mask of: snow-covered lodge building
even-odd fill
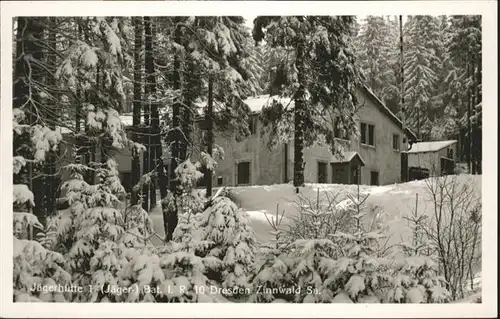
[[[378,99],[368,87],[360,87],[357,91],[357,96],[360,107],[355,115],[359,135],[353,134],[347,138],[340,136],[340,132],[335,132],[337,137],[349,143],[349,147],[344,151],[344,157],[333,156],[328,147],[316,144],[304,150],[304,175],[306,183],[329,183],[352,184],[359,182],[368,185],[384,185],[401,181],[401,155],[403,135],[401,120]],[[242,141],[237,141],[231,133],[221,134],[215,133],[214,143],[224,149],[224,159],[217,160],[218,164],[213,175],[212,186],[265,185],[287,183],[293,180],[293,165],[294,161],[293,140],[288,143],[280,145],[273,149],[268,148],[269,135],[261,131],[262,124],[259,117],[262,108],[274,98],[267,95],[251,98],[245,101],[252,111],[249,122],[250,135]],[[115,154],[123,184],[126,188],[130,187],[132,153],[127,148]],[[132,115],[121,115],[122,125],[128,126],[132,125]],[[201,137],[202,120],[192,133],[195,139]],[[68,148],[65,155],[67,162],[74,162],[74,156]],[[415,139],[414,133],[407,131],[411,139]],[[99,147],[94,155],[99,159]],[[192,160],[197,160],[194,152]],[[200,186],[205,183],[202,179]],[[140,159],[142,168],[142,155]],[[202,145],[201,140],[197,145]],[[169,164],[167,159],[165,165]]]
[[[401,156],[403,133],[401,120],[393,113],[366,87],[362,87],[357,90],[357,96],[361,107],[355,116],[356,123],[360,132],[359,136],[353,135],[348,138],[350,144],[343,157],[333,156],[327,146],[314,145],[304,150],[304,175],[306,183],[338,183],[347,184],[358,183],[357,175],[360,171],[359,180],[361,184],[382,185],[389,184],[401,181]],[[215,136],[215,144],[219,145],[224,149],[225,155],[224,159],[218,161],[218,165],[213,175],[213,186],[264,185],[287,183],[293,179],[293,164],[294,160],[293,141],[281,145],[274,149],[269,149],[268,145],[269,135],[261,133],[261,123],[259,115],[264,105],[271,102],[271,98],[267,95],[249,99],[245,101],[252,111],[250,126],[251,135],[243,141],[238,142],[228,134]],[[412,132],[408,132],[411,139],[416,139]],[[339,131],[335,135],[340,138]]]

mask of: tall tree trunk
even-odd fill
[[[29,81],[38,82],[38,85],[34,84],[30,88],[31,99],[28,118],[32,124],[41,113],[46,116],[48,112],[37,108],[36,104],[44,103],[44,99],[38,96],[38,90],[37,86],[42,85],[47,86],[49,83],[41,67],[37,64],[45,64],[45,50],[40,44],[48,40],[44,34],[44,30],[47,24],[47,18],[29,18],[33,27],[32,40],[30,41],[33,46],[33,50],[29,53],[35,62],[28,62],[29,66],[28,73]],[[46,200],[48,195],[45,183],[48,176],[43,175],[47,172],[46,167],[47,161],[50,156],[48,151],[44,163],[28,163],[28,172],[30,184],[30,188],[34,196],[34,203],[33,212],[38,218],[42,224],[44,224],[48,213],[48,209]],[[52,128],[56,127],[52,123]],[[50,128],[51,123],[47,124]],[[31,108],[33,105],[35,109]]]
[[[471,116],[472,92],[472,88],[469,88],[467,94],[467,138],[466,155],[469,174],[473,173],[472,172],[472,166],[471,160],[472,162],[471,153],[471,144],[472,140],[471,135]],[[467,73],[467,78],[468,80],[471,76],[470,59],[468,58],[466,63]]]
[[[159,106],[156,100],[152,105],[151,113],[152,112],[151,124],[153,129],[154,143],[154,161],[153,163],[156,167],[159,185],[160,195],[163,200],[167,195],[167,184],[163,166],[161,132],[160,123]],[[150,92],[153,98],[155,99],[156,91],[156,83],[153,48],[153,39],[155,35],[155,28],[152,24],[151,18],[147,16],[146,25],[145,23],[147,40],[146,52],[151,52],[147,55],[146,66],[146,70],[148,74],[148,85],[150,85]],[[152,203],[156,203],[156,191],[154,191],[154,196],[151,196]]]
[[[150,101],[151,120],[150,125],[151,129],[149,130],[150,134],[149,153],[149,169],[152,170],[156,168],[157,176],[153,178],[149,188],[150,208],[156,207],[156,179],[163,175],[163,167],[158,167],[158,164],[161,164],[161,140],[159,129],[159,114],[158,105],[156,99],[156,79],[154,63],[153,43],[154,33],[154,28],[152,24],[151,17],[144,17],[145,37],[145,56],[146,84],[147,100]],[[160,144],[159,150],[160,154],[156,154],[158,150],[158,144]]]
[[[133,102],[133,122],[134,142],[142,142],[140,137],[144,136],[139,131],[140,121],[141,123],[142,79],[142,61],[141,56],[143,32],[142,17],[134,17],[134,34],[135,38],[134,49],[134,71]],[[131,196],[131,201],[132,205],[138,205],[140,190],[134,187],[138,184],[141,174],[140,153],[134,151],[132,159],[131,185],[132,185]]]
[[[404,69],[404,62],[403,29],[402,15],[399,15],[399,32],[400,54],[400,106],[401,118],[402,126],[403,148],[401,154],[401,178],[402,182],[406,182],[410,179],[409,175],[408,166],[408,144],[410,137],[407,132],[406,123],[406,113],[405,102]],[[360,175],[358,175],[358,179],[360,179]]]
[[[143,105],[144,113],[143,112],[145,129],[144,131],[145,135],[144,136],[143,143],[146,149],[143,153],[143,174],[149,174],[151,169],[150,160],[151,141],[150,116],[150,106],[149,101],[145,101]],[[149,184],[145,183],[143,187],[142,196],[143,194],[143,204],[142,202],[143,209],[149,212],[150,208],[149,202],[150,196],[149,194],[150,190]],[[146,82],[145,89],[145,96],[149,96],[149,92],[150,86]]]
[[[208,83],[208,99],[207,112],[205,118],[208,126],[207,129],[207,153],[211,156],[213,156],[213,80],[212,76],[209,76]],[[207,184],[206,193],[206,197],[212,197],[212,180],[213,172],[211,169],[207,169],[206,172],[207,176],[206,177]]]
[[[296,55],[296,61],[298,76],[299,87],[294,97],[294,101],[295,105],[294,110],[294,185],[296,188],[297,193],[300,187],[304,186],[304,160],[303,156],[304,142],[304,131],[306,128],[304,127],[305,111],[306,107],[305,102],[305,60],[304,43],[298,43]]]
[[[174,56],[174,65],[173,84],[174,90],[181,93],[174,102],[172,115],[173,139],[171,149],[172,149],[171,154],[170,174],[169,183],[170,181],[169,189],[172,193],[175,201],[181,193],[179,180],[176,176],[175,171],[180,162],[180,156],[181,140],[183,140],[181,122],[181,113],[183,102],[184,89],[183,84],[183,74],[182,76],[183,64],[182,58],[179,53]],[[172,240],[172,236],[178,221],[176,205],[169,205],[170,210],[164,211],[164,220],[166,220],[165,229],[165,240],[168,241]],[[182,32],[178,26],[174,32],[174,42],[181,46],[182,36]]]
[[[47,154],[47,158],[44,169],[45,176],[44,180],[45,184],[44,191],[44,207],[48,215],[51,215],[55,210],[56,195],[58,186],[56,181],[56,153],[54,150],[50,150]],[[48,46],[53,50],[49,54],[48,59],[49,69],[55,69],[57,63],[56,46],[56,34],[54,30],[57,26],[57,17],[48,17],[48,24],[50,28],[48,40]],[[56,115],[59,111],[54,108],[50,112],[48,118],[49,118],[48,125],[53,130],[55,129]],[[52,87],[56,87],[56,79],[52,75],[48,75],[48,85]],[[54,98],[58,98],[55,95]]]
[[[84,152],[84,136],[80,136],[82,127],[85,128],[84,120],[82,118],[83,106],[83,102],[85,94],[83,93],[81,88],[77,86],[76,91],[77,103],[75,107],[75,134],[74,149],[76,154],[75,159],[76,163],[81,164],[87,164],[85,161],[86,156]],[[77,33],[77,37],[80,41],[83,37],[83,31],[81,25],[78,20]],[[84,177],[87,175],[84,173]]]
[[[183,162],[189,158],[189,148],[191,144],[191,139],[193,120],[193,114],[196,107],[195,104],[196,99],[199,94],[196,84],[196,81],[192,81],[196,75],[197,67],[192,59],[186,58],[183,62],[183,69],[184,74],[187,74],[186,79],[183,84],[184,88],[183,93],[183,101],[181,127],[182,136],[180,136],[180,150],[179,155],[180,159],[179,162]]]

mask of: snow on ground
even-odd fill
[[[264,210],[259,210],[255,211],[246,211],[246,212],[252,220],[259,220],[265,222],[271,221],[271,220],[276,217],[270,215],[269,212],[268,212]]]
[[[402,217],[411,213],[415,207],[416,193],[419,199],[418,203],[419,211],[425,214],[431,214],[432,207],[427,188],[427,179],[405,183],[377,186],[360,185],[360,193],[369,196],[366,202],[366,209],[378,208],[384,211],[386,215],[386,221],[392,234],[389,244],[400,242],[402,237],[408,232],[407,223]],[[299,196],[295,192],[295,187],[290,184],[280,184],[276,185],[232,187],[231,191],[237,204],[245,210],[250,212],[251,223],[256,223],[266,229],[258,229],[254,226],[256,233],[260,234],[259,240],[264,241],[273,239],[269,233],[271,229],[266,220],[264,215],[275,216],[277,208],[281,212],[285,210],[284,217],[289,220],[298,214],[297,203]],[[326,196],[336,197],[337,207],[346,207],[352,203],[346,198],[347,194],[356,194],[357,185],[328,184],[307,184],[300,191],[300,196],[311,199],[316,199],[319,191],[319,199],[326,202]],[[471,178],[480,192],[481,182],[481,176],[460,175],[457,180],[462,183],[470,183]]]
[[[432,213],[432,205],[427,191],[426,180],[379,186],[359,185],[361,194],[369,195],[366,204],[366,209],[378,208],[383,210],[386,216],[386,222],[389,227],[391,235],[388,244],[399,243],[408,233],[407,222],[402,218],[406,215],[410,214],[415,207],[416,193],[419,198],[418,206],[420,211],[428,215]],[[295,187],[291,184],[278,184],[274,185],[259,185],[235,187],[231,187],[231,192],[236,204],[248,213],[258,240],[264,242],[274,239],[270,233],[272,229],[266,218],[275,217],[278,208],[280,216],[284,209],[284,223],[297,215],[299,195],[295,193]],[[352,203],[346,198],[347,194],[356,194],[358,185],[326,184],[306,184],[300,191],[300,196],[305,198],[316,199],[319,193],[320,200],[325,201],[327,196],[336,198],[338,208],[346,207]],[[160,204],[151,213],[156,232],[163,236],[164,232]],[[458,175],[459,182],[470,183],[471,179],[477,185],[479,192],[481,185],[481,176]]]
[[[415,206],[416,193],[420,201],[418,203],[419,211],[428,215],[432,215],[432,202],[427,191],[426,180],[420,180],[406,183],[378,186],[372,186],[360,185],[360,192],[369,196],[366,202],[366,208],[381,208],[385,214],[385,220],[391,234],[388,245],[399,243],[410,234],[407,223],[402,217],[411,213]],[[277,209],[280,214],[284,211],[283,225],[298,213],[297,204],[299,197],[295,192],[295,187],[290,184],[278,184],[280,185],[231,187],[232,196],[237,205],[248,213],[258,242],[271,242],[275,237],[270,233],[272,229],[267,219],[275,218]],[[346,198],[347,194],[356,194],[357,185],[321,184],[308,184],[300,190],[300,196],[312,199],[316,200],[319,192],[319,199],[324,201],[327,195],[331,197],[337,195],[337,207],[346,207],[352,203]],[[160,204],[150,213],[156,232],[164,237],[163,223]],[[481,283],[480,271],[474,280],[474,286],[479,287],[479,291],[470,291],[470,296],[458,302],[467,303],[475,302],[481,295],[480,289]],[[461,175],[457,177],[460,183],[474,183],[478,188],[481,192],[481,176]],[[161,241],[156,237],[152,239],[155,244],[162,245]]]

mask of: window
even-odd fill
[[[237,184],[239,185],[246,184],[250,184],[250,162],[246,161],[248,162],[239,162],[237,165]]]
[[[399,134],[393,134],[393,150],[398,151],[400,151],[400,138]]]
[[[369,145],[374,146],[375,144],[375,138],[374,125],[368,125],[368,143]]]
[[[318,183],[327,183],[327,163],[322,162],[318,162]]]
[[[361,123],[361,142],[362,144],[366,144],[366,126],[368,126],[364,123]]]
[[[252,115],[250,115],[248,121],[249,130],[251,135],[253,135],[257,133],[257,117]]]
[[[218,176],[217,179],[217,186],[222,186],[223,184],[223,178],[222,176]]]
[[[370,178],[370,184],[373,185],[379,185],[379,172],[375,171],[371,171]]]
[[[361,144],[373,146],[375,146],[375,126],[370,124],[362,123],[361,124]]]

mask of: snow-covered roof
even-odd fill
[[[364,160],[363,159],[359,154],[358,152],[352,151],[347,151],[343,153],[343,158],[342,158],[339,156],[334,156],[334,159],[330,162],[333,163],[346,163],[351,162],[352,159],[357,156],[363,165],[365,164]]]
[[[120,115],[120,119],[123,126],[127,127],[128,126],[132,126],[133,122],[133,115],[129,113],[125,114]],[[72,132],[73,130],[68,127],[59,127],[57,128],[61,129],[61,134],[68,134]]]
[[[408,153],[418,153],[431,152],[435,152],[454,144],[458,142],[455,140],[448,140],[446,141],[440,141],[422,142],[414,143]]]
[[[249,98],[243,101],[246,105],[247,104],[252,112],[259,112],[262,110],[264,106],[267,106],[271,105],[273,101],[277,101],[281,102],[284,106],[289,106],[287,105],[293,106],[293,100],[292,102],[290,98],[283,98],[276,96],[264,95],[260,95],[260,96]]]
[[[272,104],[273,100],[279,101],[285,106],[293,106],[293,102],[290,98],[286,98],[277,96],[263,95],[246,98],[243,102],[248,105],[252,113],[257,113],[261,112],[264,107]],[[197,107],[198,112],[200,116],[204,116],[204,109],[208,103],[205,101],[197,101],[195,104]]]

